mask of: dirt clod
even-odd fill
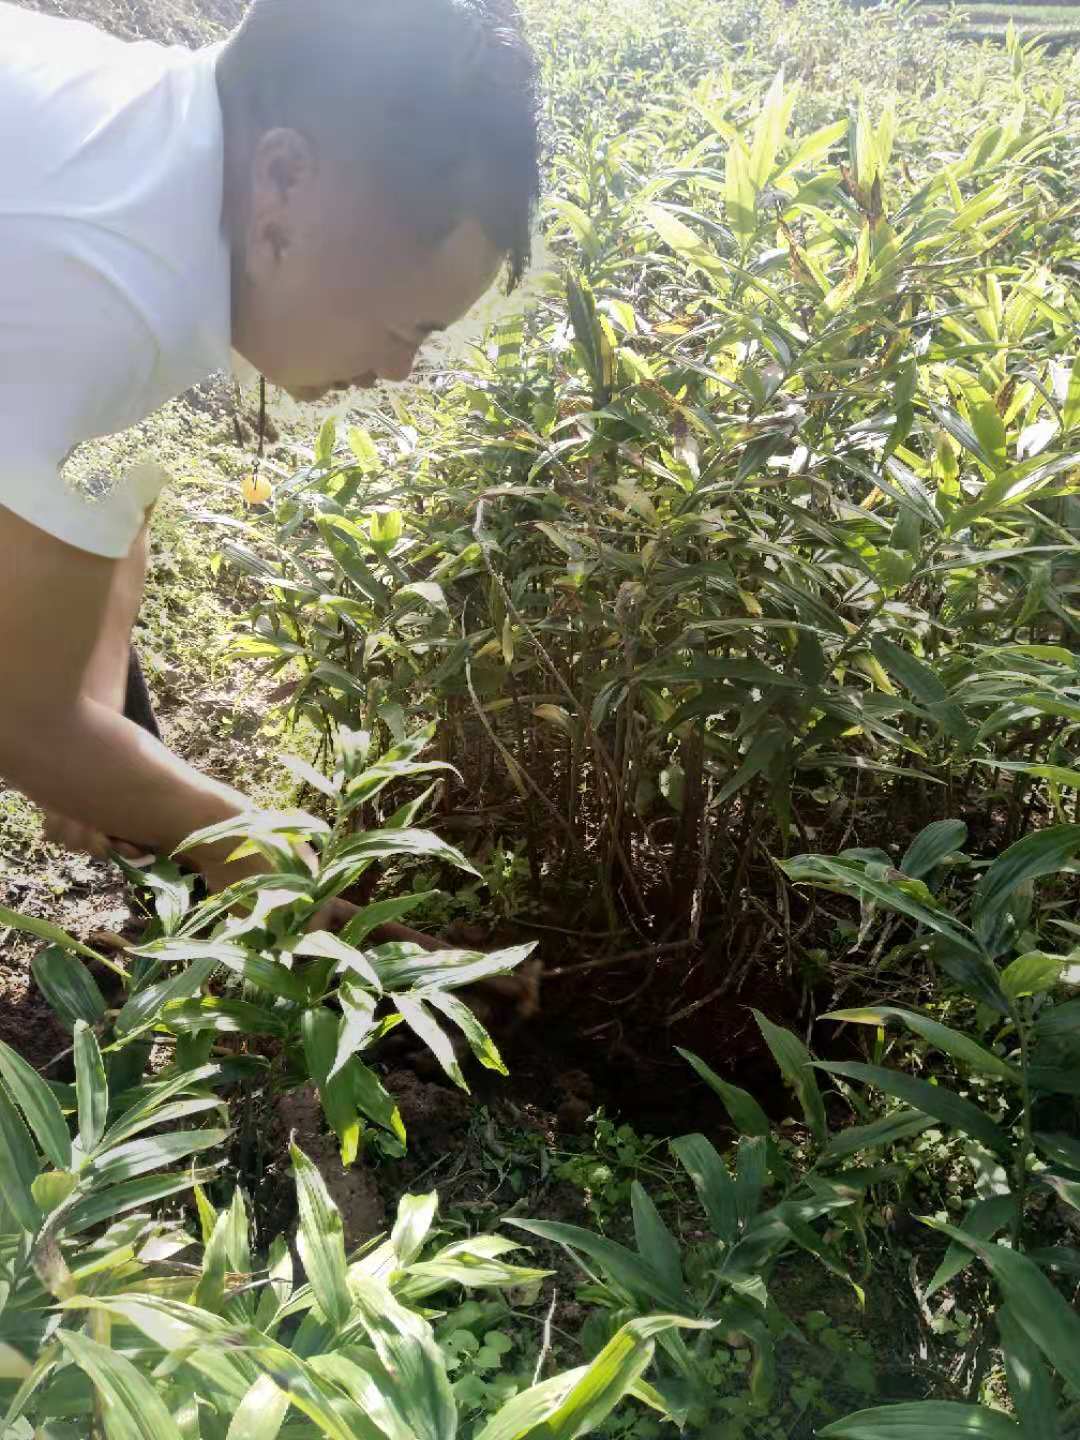
[[[342,1217],[347,1253],[383,1229],[386,1217],[385,1207],[375,1177],[361,1160],[347,1170],[342,1165],[336,1137],[327,1131],[317,1090],[309,1085],[281,1097],[277,1105],[277,1117],[286,1140],[290,1137],[318,1168]]]

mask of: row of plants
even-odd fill
[[[596,1230],[540,1218],[504,1222],[572,1253],[585,1275],[584,1363],[543,1380],[541,1351],[533,1385],[452,1385],[461,1327],[435,1338],[457,1288],[516,1291],[520,1303],[540,1304],[545,1273],[505,1259],[519,1248],[492,1220],[451,1241],[435,1225],[435,1195],[403,1197],[392,1236],[346,1256],[340,1216],[313,1164],[293,1146],[301,1283],[286,1239],[265,1244],[240,1192],[223,1196],[220,1172],[257,1085],[272,1094],[313,1081],[346,1166],[406,1135],[371,1054],[394,1025],[410,1024],[460,1085],[466,1077],[437,1017],[457,1023],[480,1063],[501,1068],[493,1042],[454,991],[465,980],[514,966],[521,954],[432,956],[409,944],[372,945],[364,938],[402,903],[373,899],[338,937],[304,929],[313,911],[364,858],[429,854],[436,837],[409,828],[416,801],[391,825],[324,839],[317,874],[302,866],[300,842],[321,834],[311,817],[254,816],[236,837],[267,857],[267,876],[191,907],[188,882],[166,865],[142,876],[163,935],[110,960],[43,922],[4,912],[0,919],[50,941],[33,966],[39,986],[73,1036],[74,1084],[44,1081],[9,1047],[0,1047],[1,1381],[10,1433],[137,1435],[407,1435],[572,1436],[600,1428],[628,1396],[692,1434],[765,1434],[776,1399],[778,1345],[808,1338],[773,1296],[773,1274],[796,1251],[865,1297],[874,1282],[886,1214],[932,1208],[925,1222],[949,1242],[919,1300],[925,1306],[976,1262],[985,1267],[962,1380],[971,1397],[879,1407],[833,1423],[822,1436],[874,1440],[930,1426],[943,1436],[1066,1436],[1080,1411],[1076,1312],[1058,1286],[1080,1272],[1070,1217],[1080,1210],[1080,1143],[1075,1135],[1080,1026],[1069,991],[1080,979],[1073,906],[1080,826],[1062,823],[1024,837],[988,866],[966,855],[963,822],[933,822],[896,863],[885,851],[861,849],[784,861],[787,879],[859,899],[860,944],[869,948],[884,925],[930,1004],[865,1003],[822,1018],[871,1030],[863,1059],[814,1061],[802,1038],[755,1012],[762,1036],[799,1106],[798,1125],[773,1123],[755,1098],[688,1052],[684,1058],[718,1096],[739,1139],[727,1156],[700,1132],[669,1142],[700,1207],[667,1220],[645,1186],[633,1181],[627,1223]],[[394,777],[417,780],[423,737],[363,767],[364,741],[351,736],[332,781],[341,812]],[[916,1140],[935,1127],[953,1136],[928,1176]],[[91,972],[94,965],[113,969],[122,989],[108,1001]],[[1019,1425],[1000,1408],[1002,1372]]]

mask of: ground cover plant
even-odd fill
[[[266,860],[263,878],[203,899],[175,856],[126,876],[141,924],[102,933],[3,908],[0,933],[34,943],[33,992],[60,1040],[34,1062],[0,1043],[0,1435],[204,1440],[620,1437],[1063,1440],[1080,1433],[1078,1022],[1080,971],[1080,344],[1080,58],[1032,36],[1048,5],[988,43],[963,39],[958,13],[827,0],[559,0],[527,7],[544,68],[550,172],[542,261],[528,298],[428,363],[425,384],[388,391],[363,411],[269,439],[266,490],[242,490],[243,456],[199,491],[197,522],[218,550],[157,578],[151,622],[179,666],[192,565],[217,589],[197,606],[198,646],[229,654],[270,715],[258,738],[228,713],[237,769],[280,750],[267,810],[219,833]],[[540,956],[544,1003],[531,1035],[484,1005],[476,983],[511,978]],[[333,1197],[350,1176],[377,1177],[390,1201],[387,1233],[353,1236]],[[162,14],[161,38],[200,38],[230,10]],[[415,1131],[395,1055],[421,1074],[435,1116]],[[452,936],[442,952],[375,932],[401,920]],[[336,936],[309,929],[314,914],[347,891],[355,907]],[[283,1100],[315,1096],[315,1132],[290,1137]],[[639,1133],[659,1090],[664,1126]],[[475,1109],[451,1111],[454,1088],[476,1092]]]

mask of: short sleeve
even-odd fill
[[[109,473],[107,465],[88,477],[78,463],[78,447],[91,439],[120,432],[145,417],[144,401],[157,358],[156,341],[142,317],[116,286],[43,221],[0,221],[0,503],[34,526],[79,549],[110,558],[121,558],[128,553],[160,488],[162,472],[143,466],[134,473]]]

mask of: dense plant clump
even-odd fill
[[[266,874],[205,899],[173,859],[129,874],[148,915],[145,935],[110,951],[2,909],[0,923],[41,938],[33,980],[72,1039],[57,1079],[0,1044],[0,1436],[62,1440],[568,1440],[579,1435],[850,1440],[1065,1440],[1080,1432],[1080,1247],[1080,960],[1076,878],[1080,870],[1080,298],[1080,61],[1009,35],[1002,46],[963,44],[914,5],[853,8],[839,0],[559,0],[527,7],[547,75],[550,263],[527,301],[431,365],[430,385],[387,393],[360,427],[327,423],[298,472],[271,455],[269,504],[232,517],[221,552],[250,608],[231,645],[277,678],[306,758],[283,756],[309,807],[250,815],[203,835],[263,856]],[[442,1207],[431,1180],[397,1184],[392,1229],[353,1246],[332,1191],[344,1172],[398,1174],[410,1139],[384,1055],[404,1033],[461,1090],[475,1065],[506,1075],[473,988],[520,972],[534,945],[428,950],[396,925],[411,914],[469,920],[484,890],[499,926],[545,904],[566,925],[715,948],[748,916],[807,985],[806,1025],[778,1024],[759,996],[749,1022],[784,1089],[755,1093],[744,1077],[684,1048],[669,1073],[726,1117],[656,1141],[607,1116],[555,1163],[542,1125],[490,1142],[507,1161],[484,1199]],[[870,1320],[901,1307],[920,1328],[914,1389],[885,1383]],[[315,1093],[334,1152],[323,1171],[273,1117],[293,1091]],[[465,817],[487,835],[486,861],[441,838]],[[312,927],[337,905],[338,933]]]
[[[1076,367],[1076,60],[943,49],[932,68],[919,55],[929,33],[903,14],[875,59],[916,91],[873,92],[853,78],[821,86],[813,26],[839,26],[834,7],[811,5],[776,14],[767,45],[735,15],[708,39],[704,74],[645,30],[637,43],[657,45],[659,75],[601,22],[556,77],[548,229],[560,262],[529,311],[500,323],[466,366],[442,375],[431,392],[407,393],[342,439],[327,425],[312,465],[280,485],[253,549],[232,548],[263,591],[238,650],[299,674],[292,704],[319,726],[435,723],[440,754],[462,770],[472,801],[502,833],[524,838],[536,895],[582,876],[601,918],[683,919],[728,905],[744,872],[814,833],[834,834],[890,810],[919,822],[983,804],[990,779],[1027,758],[1069,766],[1080,676],[1074,652],[1080,371]],[[609,64],[622,78],[608,105]]]

